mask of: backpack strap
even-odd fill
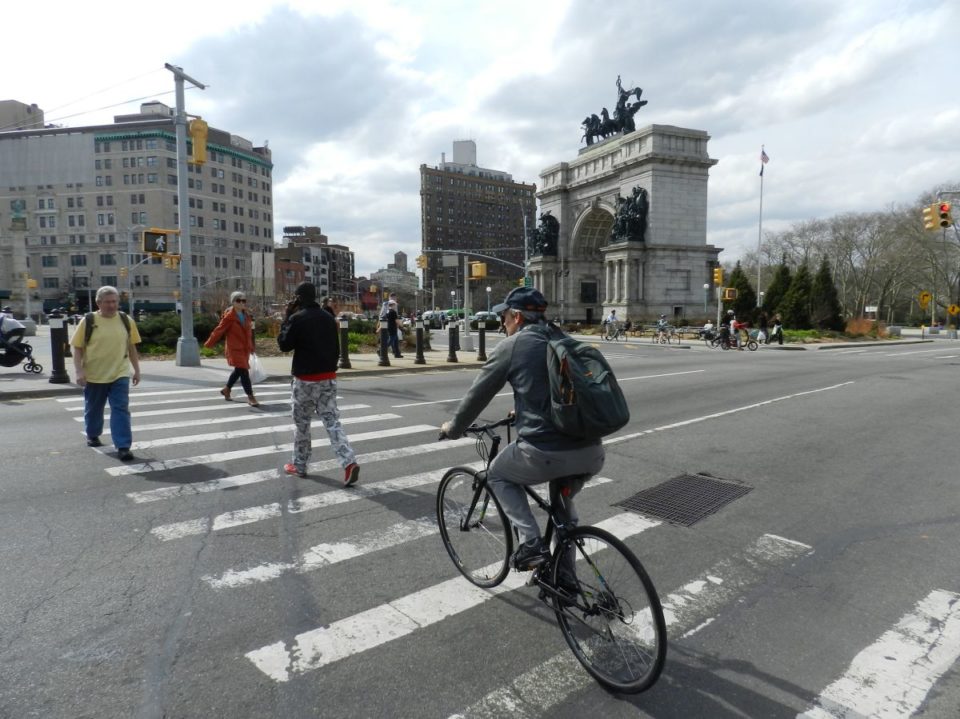
[[[95,328],[95,312],[87,312],[84,318],[85,323],[84,346],[88,345]],[[124,312],[120,311],[118,313],[129,338],[131,333],[130,324],[130,319]]]

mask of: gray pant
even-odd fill
[[[562,477],[579,474],[594,475],[600,471],[604,463],[605,453],[601,444],[580,449],[560,450],[541,450],[522,440],[517,440],[502,450],[494,460],[489,470],[488,484],[501,503],[506,514],[517,531],[520,542],[531,542],[540,538],[541,532],[528,503],[528,498],[522,486],[540,484]],[[552,491],[551,499],[555,504],[560,522],[576,525],[578,518],[572,499],[582,487],[582,482],[571,482],[569,496],[565,498]]]
[[[332,448],[343,468],[355,462],[355,454],[341,425],[336,399],[337,385],[336,380],[306,381],[294,377],[292,381],[292,414],[295,424],[294,445],[292,462],[298,471],[305,471],[312,453],[311,421],[314,414],[318,414],[328,433]]]

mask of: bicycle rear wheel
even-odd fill
[[[445,474],[438,488],[436,512],[442,540],[448,553],[460,572],[472,583],[481,587],[492,587],[503,581],[510,569],[509,561],[512,550],[512,533],[509,522],[498,500],[475,470],[455,466]]]
[[[746,348],[750,351],[756,351],[758,348],[758,341],[751,339],[746,344]]]
[[[577,659],[598,682],[614,690],[629,693],[643,692],[653,685],[661,673],[666,658],[667,636],[662,607],[654,586],[639,560],[623,542],[604,530],[592,526],[573,529],[557,548],[553,564],[553,582],[556,587],[562,572],[560,558],[570,547],[576,552],[576,604],[554,597],[553,605],[561,631]]]

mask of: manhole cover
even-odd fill
[[[649,516],[659,518],[674,524],[689,526],[714,513],[727,504],[749,493],[753,488],[740,482],[715,478],[702,475],[681,475],[638,493],[612,505]]]

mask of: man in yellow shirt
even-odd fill
[[[99,436],[103,429],[105,404],[109,401],[111,438],[122,461],[132,461],[134,457],[130,450],[132,442],[131,419],[129,409],[130,364],[133,368],[132,383],[137,386],[140,380],[139,358],[136,345],[141,339],[134,321],[118,312],[120,292],[113,286],[102,286],[96,293],[97,312],[88,314],[79,324],[71,340],[77,382],[84,390],[84,420],[88,446],[95,447],[103,446]],[[93,330],[88,332],[87,324],[92,318]]]

